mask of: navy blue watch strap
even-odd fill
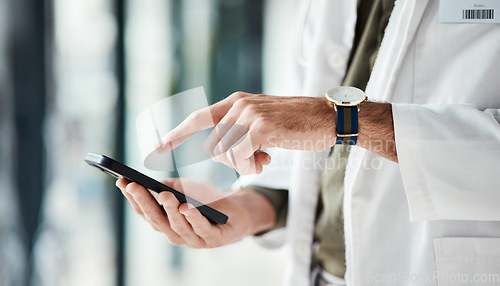
[[[336,144],[351,145],[356,145],[358,134],[358,106],[337,106],[337,137]]]

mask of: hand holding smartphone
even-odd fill
[[[104,155],[92,153],[88,153],[85,158],[85,160],[89,165],[93,166],[110,175],[116,178],[124,178],[132,182],[135,182],[152,191],[159,193],[165,191],[172,192],[180,203],[189,203],[196,207],[200,212],[203,215],[212,222],[223,225],[227,223],[228,216],[198,201],[193,199],[178,191],[161,183],[142,173],[123,164]]]

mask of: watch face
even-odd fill
[[[350,104],[355,105],[365,100],[366,97],[364,92],[358,88],[345,86],[340,86],[327,91],[326,96],[329,100],[334,102],[338,104]]]

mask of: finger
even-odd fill
[[[140,215],[146,220],[146,218],[141,208],[137,203],[136,201],[130,193],[126,191],[126,187],[129,183],[129,181],[123,178],[122,178],[118,180],[117,179],[116,185],[121,189],[122,193],[127,199],[133,210]],[[185,244],[184,240],[183,240],[171,230],[167,229],[169,228],[168,222],[167,220],[167,224],[162,227],[160,231],[162,231],[170,242],[171,243],[175,245],[181,245]]]
[[[231,135],[223,137],[223,139],[216,148],[217,151],[217,149],[224,152],[225,153],[220,154],[215,157],[214,156],[214,161],[220,162],[231,168],[232,168],[238,171],[241,171],[242,169],[241,165],[238,165],[238,163],[236,159],[237,158],[241,160],[243,158],[241,158],[235,154],[231,148],[226,146],[222,147],[223,145],[227,145],[231,144],[228,142],[239,141],[243,139],[244,138],[227,138]],[[242,168],[246,169],[247,167]],[[240,135],[235,135],[238,136]],[[237,143],[232,143],[235,144]]]
[[[252,157],[248,159],[250,162],[250,167],[245,174],[254,174],[252,173],[258,174],[262,173],[263,169],[263,167],[262,163],[256,160],[254,154]]]
[[[267,153],[263,151],[256,151],[254,154],[255,161],[257,161],[261,163],[263,165],[269,165],[271,162],[271,156]]]
[[[248,116],[245,116],[245,104],[243,100],[236,103],[229,111],[227,115],[222,119],[219,125],[224,125],[224,133],[215,138],[210,138],[210,144],[208,148],[213,150],[213,160],[224,164],[236,170],[235,162],[227,151],[238,142],[240,142],[248,131],[248,129],[245,124]]]
[[[171,229],[180,237],[184,240],[189,247],[195,248],[199,248],[203,246],[204,242],[194,231],[193,229],[186,219],[184,215],[181,214],[179,210],[180,204],[176,197],[172,193],[168,192],[163,192],[159,194],[159,199],[164,208],[164,209],[167,214],[168,220],[170,224]]]
[[[235,169],[242,175],[247,174],[259,173],[262,172],[262,162],[260,161],[263,155],[259,155],[256,159],[254,155],[257,153],[258,145],[253,142],[252,137],[250,131],[237,142],[231,146],[227,153],[231,158]]]
[[[180,192],[183,193],[183,186],[179,178],[167,178],[169,179],[164,179],[160,181],[163,184]],[[159,200],[159,193],[156,192],[151,190],[148,190],[149,192],[157,202],[160,206],[161,204],[161,202]]]
[[[254,162],[253,163],[255,167],[256,174],[258,174],[262,173],[263,169],[263,168],[265,165],[269,165],[271,161],[271,157],[266,152],[260,151],[256,151],[258,152],[254,153],[254,159],[253,157]]]
[[[257,141],[255,137],[257,137],[250,131],[249,131],[240,140],[230,147],[234,154],[237,162],[243,158],[249,158],[254,155],[255,152],[260,148],[261,148]]]
[[[241,142],[246,136],[248,129],[245,127],[241,125],[236,124],[232,124],[229,130],[222,136],[217,144],[214,148],[214,153],[216,156],[220,154],[225,153],[233,146],[239,142]]]
[[[226,115],[234,103],[237,99],[249,95],[242,93],[235,93],[227,98],[211,106],[203,108],[192,113],[182,122],[168,133],[162,138],[160,146],[157,146],[156,151],[160,153],[165,153],[171,151],[177,147],[188,138],[200,131],[214,126],[220,122]]]
[[[165,137],[164,137],[157,142],[155,142],[153,147],[154,151],[158,153],[159,154],[163,154],[169,152],[178,147],[186,140],[196,134],[197,133],[192,133],[194,134],[189,134],[185,136],[179,137],[179,138],[168,141],[166,141]],[[168,132],[167,135],[169,134]]]
[[[215,147],[223,136],[227,133],[231,127],[231,124],[228,124],[221,122],[220,123],[216,125],[210,133],[205,140],[204,145],[204,149],[209,153],[211,157],[214,157],[214,151]]]
[[[207,137],[205,141],[204,146],[207,151],[213,160],[217,162],[223,163],[229,167],[234,168],[229,159],[225,153],[229,148],[232,145],[242,136],[245,134],[245,127],[241,126],[235,126],[234,122],[236,121],[241,114],[238,107],[232,107],[225,116],[217,125]]]
[[[131,208],[138,214],[144,218],[144,215],[141,208],[140,207],[132,196],[133,195],[129,194],[124,188],[122,189],[120,189],[123,195],[124,195],[128,202]]]
[[[116,181],[116,185],[120,190],[127,200],[132,209],[138,214],[142,216],[144,216],[144,215],[141,209],[138,205],[134,198],[126,191],[126,188],[129,183],[129,181],[123,178],[121,178]]]
[[[219,145],[218,145],[220,141],[230,128],[229,124],[220,124],[216,126],[216,128],[219,126],[224,125],[224,127],[218,129],[219,132],[214,132],[208,137],[204,144],[204,147],[207,151],[213,161],[222,163],[229,167],[233,168],[231,163],[223,152],[221,152]]]
[[[158,199],[158,195],[160,195],[156,192],[148,189],[148,191],[153,198],[158,203],[156,204],[160,204],[159,200]]]
[[[160,209],[158,205],[154,199],[145,188],[140,185],[136,183],[129,183],[126,188],[126,192],[131,196],[138,206],[143,214],[145,219],[157,230],[161,229],[158,225],[165,221],[164,215],[159,211]]]
[[[116,182],[116,184],[115,184],[118,188],[123,189],[130,183],[127,179],[123,178],[119,178]]]
[[[235,170],[237,170],[241,175],[252,174],[260,174],[263,170],[263,166],[271,164],[271,159],[270,155],[265,152],[261,151],[256,151],[251,157],[247,159],[243,158],[243,159],[239,158],[239,162],[232,164],[236,166]],[[233,162],[236,162],[236,160],[233,155]],[[228,153],[232,154],[231,148]]]
[[[233,163],[231,164],[233,165],[235,170],[241,175],[255,174],[259,174],[263,171],[263,166],[261,162],[255,160],[255,158],[253,154],[250,158],[238,158],[237,162],[234,155],[233,156],[233,151],[230,149],[227,153]]]
[[[136,183],[131,183],[127,186],[126,190],[134,199],[144,215],[144,217],[152,226],[155,230],[163,232],[169,237],[173,237],[175,240],[175,233],[171,230],[165,213],[161,207],[157,202],[145,188],[140,185]]]
[[[192,113],[182,122],[178,126],[173,129],[162,138],[162,142],[163,146],[159,149],[163,149],[166,147],[175,148],[188,138],[193,135],[200,131],[215,125],[212,118],[210,107],[206,107]],[[170,151],[168,150],[162,150],[165,151]],[[166,145],[170,144],[170,146]]]
[[[206,241],[213,241],[214,234],[218,229],[211,224],[209,220],[200,213],[198,209],[193,206],[189,204],[183,204],[178,210],[183,214],[195,233]]]
[[[204,146],[205,148],[212,158],[228,150],[218,150],[215,148],[222,138],[226,135],[228,131],[234,128],[234,124],[241,115],[242,103],[238,100],[249,95],[244,93],[234,93],[234,94],[213,106],[220,104],[217,108],[214,108],[215,112],[214,117],[221,116],[219,120],[219,118],[214,119],[215,123],[217,124],[214,129],[210,133],[205,140]],[[223,112],[218,112],[217,109],[223,110]],[[229,148],[234,142],[227,145]],[[240,104],[236,104],[236,102],[240,102]]]

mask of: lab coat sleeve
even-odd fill
[[[433,105],[393,104],[393,113],[396,143],[401,174],[408,201],[411,221],[434,220],[500,220],[500,130],[500,109],[479,110],[469,105]]]

